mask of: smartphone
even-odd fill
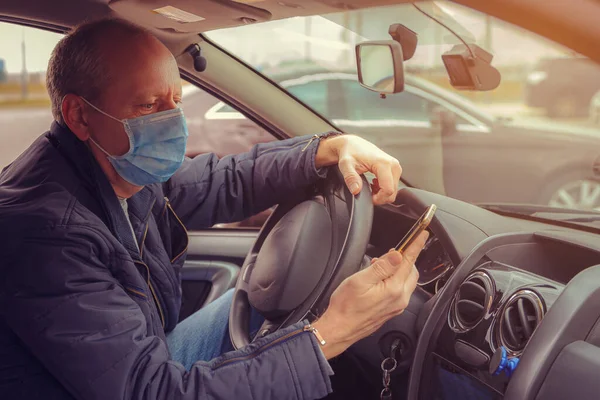
[[[395,250],[403,252],[402,251],[412,244],[422,231],[423,231],[427,228],[432,220],[434,215],[437,208],[435,204],[431,204],[427,209],[419,218],[402,239],[395,248]]]

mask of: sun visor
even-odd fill
[[[207,30],[209,24],[205,21],[210,20],[210,26],[229,26],[244,23],[264,22],[273,18],[270,12],[264,9],[247,4],[231,1],[213,1],[179,0],[168,1],[162,0],[116,0],[109,4],[110,8],[119,16],[130,21],[146,27],[151,27],[173,33],[198,33]]]

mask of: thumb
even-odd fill
[[[391,251],[371,264],[370,266],[356,273],[358,279],[362,282],[372,285],[374,285],[391,277],[396,273],[403,258],[401,253],[395,251]]]
[[[350,158],[345,158],[339,161],[338,166],[344,178],[344,180],[350,191],[353,195],[357,195],[361,191],[362,187],[362,180],[356,170],[353,160]]]

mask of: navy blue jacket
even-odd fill
[[[189,371],[171,359],[164,335],[177,325],[181,302],[180,271],[187,252],[187,229],[198,229],[218,223],[241,220],[296,195],[321,177],[313,164],[318,141],[305,137],[259,145],[246,154],[219,159],[210,153],[187,161],[166,184],[147,186],[128,201],[133,235],[114,191],[87,147],[68,130],[54,122],[50,131],[40,137],[0,175],[0,399],[240,399],[313,399],[322,397],[331,391],[329,376],[332,372],[313,335],[302,331],[300,323],[262,339],[250,346],[208,362],[198,362]]]

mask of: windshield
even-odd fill
[[[327,15],[295,18],[209,32],[207,37],[272,79],[341,130],[362,136],[397,158],[403,166],[403,177],[413,186],[477,204],[531,204],[591,211],[600,211],[600,185],[596,173],[600,173],[600,68],[589,60],[531,33],[491,17],[449,2],[417,3],[425,12],[444,22],[459,38],[409,4],[350,11]],[[388,27],[395,23],[403,24],[418,34],[418,45],[414,57],[405,63],[406,79],[404,92],[385,97],[360,86],[356,77],[355,44],[367,40],[389,40]],[[461,43],[460,39],[477,44],[494,55],[492,63],[502,74],[501,86],[489,92],[465,92],[452,89],[440,55]]]

